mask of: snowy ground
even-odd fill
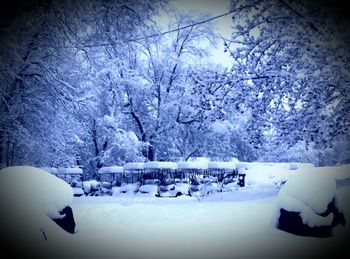
[[[108,197],[83,197],[75,198],[72,206],[74,211],[77,225],[77,233],[71,238],[69,246],[64,250],[82,258],[95,258],[99,257],[120,258],[128,257],[144,258],[242,258],[313,258],[317,255],[334,252],[337,245],[341,245],[349,231],[349,224],[344,228],[337,229],[334,236],[326,239],[306,237],[300,237],[277,230],[272,223],[274,215],[278,189],[267,188],[259,192],[242,189],[233,193],[217,194],[201,199],[187,197],[171,198],[155,198],[144,195]],[[341,198],[350,197],[350,186],[345,186],[338,189]],[[347,221],[350,222],[350,207],[347,203],[346,211]]]
[[[350,231],[350,180],[348,166],[340,168],[322,168],[319,173],[332,173],[339,181],[337,195],[342,201],[342,206],[347,222],[346,227],[337,227],[330,238],[301,237],[278,230],[273,223],[276,215],[279,187],[275,184],[289,177],[289,171],[282,175],[280,170],[247,171],[247,186],[228,192],[217,192],[201,198],[182,196],[175,198],[159,198],[146,194],[119,194],[115,196],[88,196],[74,197],[71,204],[76,222],[76,233],[72,236],[47,219],[43,225],[41,216],[37,221],[42,228],[29,230],[24,227],[18,228],[18,241],[10,247],[5,245],[6,253],[14,255],[19,251],[29,254],[33,251],[40,252],[35,258],[70,258],[153,258],[256,258],[326,258],[350,258],[349,250],[345,244],[348,239]],[[16,194],[9,191],[19,189],[12,185],[2,196],[12,197]],[[23,175],[12,183],[21,184]],[[35,185],[24,184],[31,191]],[[60,198],[53,196],[49,204]],[[10,204],[14,204],[14,199],[9,199]],[[29,215],[23,212],[24,219]],[[13,220],[7,218],[6,224]],[[22,194],[23,201],[28,199]],[[345,252],[342,257],[339,252]],[[321,195],[324,190],[319,190]],[[35,201],[40,200],[35,196]]]

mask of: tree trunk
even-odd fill
[[[151,142],[150,140],[148,147],[148,149],[147,154],[148,152],[147,158],[148,160],[153,161],[155,160],[155,150],[153,144],[152,140]]]

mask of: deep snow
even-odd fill
[[[106,196],[96,197],[90,196],[74,197],[71,205],[76,223],[76,234],[72,235],[53,228],[56,232],[49,235],[46,240],[39,240],[35,239],[25,244],[20,243],[15,244],[16,250],[27,251],[29,246],[38,249],[43,257],[52,258],[202,258],[322,258],[326,255],[339,252],[349,233],[350,211],[349,199],[350,195],[350,185],[342,185],[336,190],[337,196],[342,201],[343,209],[348,224],[344,227],[340,226],[335,229],[333,237],[325,238],[302,237],[287,233],[277,229],[274,224],[278,199],[279,185],[274,184],[282,179],[289,179],[290,175],[285,172],[284,177],[276,176],[277,170],[273,169],[266,171],[266,167],[247,169],[247,186],[230,192],[222,192],[200,197],[181,196],[176,198],[159,198],[146,194],[135,194],[127,193],[114,196]],[[345,167],[333,173],[337,177],[345,180],[349,167]],[[345,250],[345,256],[349,256],[349,252]],[[28,229],[21,229],[27,233]],[[265,170],[265,174],[259,174]]]
[[[79,253],[85,258],[100,254],[113,258],[114,255],[128,255],[141,258],[208,258],[287,258],[313,258],[321,253],[333,252],[335,245],[345,240],[345,235],[349,230],[349,225],[335,229],[333,237],[324,239],[307,237],[301,237],[286,233],[275,228],[273,224],[275,210],[277,203],[277,189],[266,189],[260,192],[242,189],[232,193],[222,193],[200,199],[182,196],[177,198],[156,198],[139,195],[123,195],[111,197],[91,197],[75,198],[73,205],[77,223],[77,232],[72,243]],[[343,187],[337,190],[340,197],[349,197],[350,187]],[[345,212],[350,223],[348,203]]]

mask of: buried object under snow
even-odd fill
[[[22,239],[22,242],[31,242],[43,240],[51,240],[55,238],[56,234],[66,232],[75,233],[75,223],[72,209],[69,207],[73,199],[73,191],[71,186],[64,181],[53,175],[41,169],[25,166],[6,167],[0,171],[0,197],[1,195],[0,207],[2,212],[0,217],[1,223],[0,237],[13,240],[17,240]]]
[[[316,168],[304,172],[300,172],[287,181],[280,191],[278,196],[275,223],[277,228],[281,230],[286,231],[293,234],[305,236],[324,237],[328,237],[332,235],[332,229],[339,224],[345,225],[345,219],[341,207],[341,202],[336,194],[336,184],[335,179],[331,174],[327,174]]]

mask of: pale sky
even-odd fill
[[[196,13],[206,13],[211,16],[215,16],[229,12],[230,0],[171,0],[170,3],[177,9],[181,11],[192,11]],[[230,58],[228,53],[223,52],[224,49],[223,42],[219,37],[217,47],[217,48],[210,51],[211,53],[211,59],[213,63],[220,64],[226,67],[230,67],[232,63],[232,58]],[[214,31],[219,34],[226,38],[230,37],[232,30],[231,28],[232,24],[232,15],[228,15],[213,21],[214,26]]]

